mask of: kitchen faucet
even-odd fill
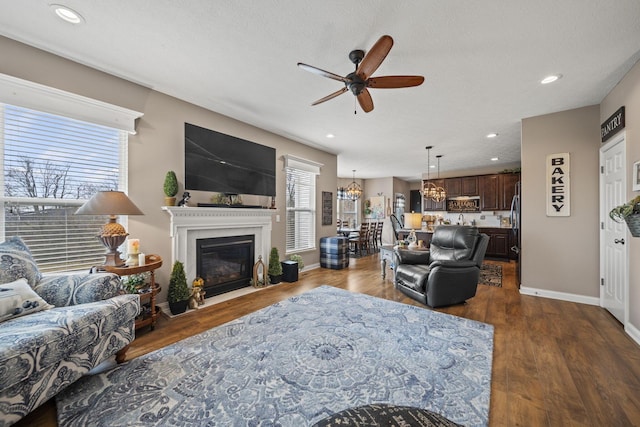
[[[460,213],[458,219],[458,224],[460,225],[464,225],[464,217],[462,213]]]

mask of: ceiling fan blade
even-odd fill
[[[344,82],[349,82],[350,80],[342,76],[329,72],[307,64],[301,63],[296,64],[302,69],[309,72],[322,76],[339,81]]]
[[[424,76],[383,76],[381,77],[373,77],[369,78],[367,82],[367,86],[371,88],[400,88],[417,86],[421,85],[424,81]]]
[[[311,104],[313,106],[324,102],[334,98],[348,91],[347,87],[345,87],[337,91],[318,100]]]
[[[387,35],[383,35],[373,46],[365,56],[359,65],[356,72],[357,75],[364,80],[373,74],[383,61],[389,52],[393,45],[393,39]]]
[[[365,87],[357,97],[359,103],[364,112],[368,113],[374,109],[372,98],[368,90]]]

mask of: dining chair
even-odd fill
[[[362,256],[364,252],[369,250],[368,240],[369,238],[369,224],[364,222],[361,224],[359,232],[357,236],[351,237],[349,238],[349,242],[350,250],[353,246],[353,253],[358,253]]]

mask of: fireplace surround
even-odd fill
[[[202,207],[161,207],[170,215],[170,235],[172,243],[172,266],[175,261],[181,261],[184,265],[187,280],[189,284],[197,275],[197,240],[202,239],[208,239],[244,236],[252,236],[254,243],[254,258],[251,263],[257,262],[258,255],[262,255],[263,260],[267,261],[271,247],[272,216],[278,211],[270,209],[236,208]]]

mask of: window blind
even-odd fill
[[[1,162],[3,184],[1,229],[2,237],[20,236],[30,248],[42,272],[78,270],[102,263],[105,248],[96,237],[101,226],[108,218],[101,216],[74,215],[75,210],[97,191],[123,188],[125,155],[128,134],[124,131],[12,105],[0,104]]]
[[[310,250],[315,248],[315,218],[316,214],[315,209],[315,187],[316,175],[315,173],[293,167],[286,167],[286,252],[293,252],[305,250]]]

